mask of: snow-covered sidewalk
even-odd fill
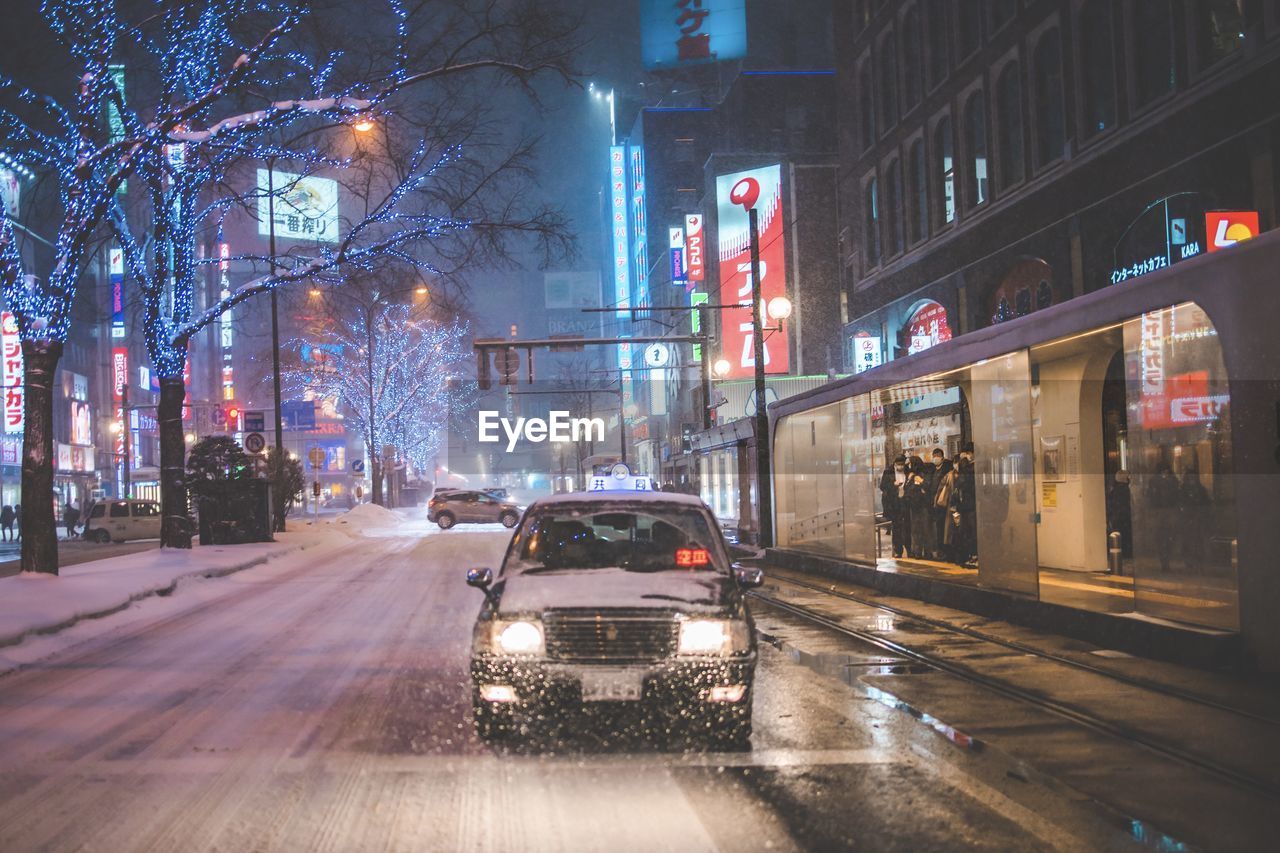
[[[15,645],[31,635],[55,633],[84,619],[106,616],[129,606],[131,602],[156,594],[168,594],[185,578],[222,576],[247,569],[300,550],[339,547],[358,537],[383,535],[405,526],[402,516],[374,505],[362,505],[347,513],[309,525],[291,519],[289,532],[277,535],[276,542],[202,547],[197,545],[190,550],[157,549],[62,567],[58,576],[29,573],[0,578],[0,647]]]

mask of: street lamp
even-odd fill
[[[355,121],[352,125],[353,129],[360,133],[366,133],[373,129],[375,125],[374,121],[371,118],[362,116]]]
[[[785,296],[777,296],[769,301],[767,307],[767,312],[771,320],[781,321],[789,318],[792,314],[793,306],[790,300]]]
[[[732,368],[731,362],[727,359],[722,357],[716,360],[713,367],[713,370],[717,377],[723,378],[729,373]]]

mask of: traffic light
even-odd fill
[[[231,402],[227,404],[225,411],[227,428],[229,432],[236,432],[240,431],[240,426],[241,408],[237,403]]]
[[[518,374],[520,363],[518,352],[514,347],[507,347],[497,353],[497,366],[501,376],[500,383],[509,386],[518,384]]]
[[[477,384],[480,391],[489,391],[492,387],[492,380],[490,368],[490,362],[488,350],[479,348],[476,352],[477,366]]]

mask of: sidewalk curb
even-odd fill
[[[264,564],[281,557],[307,549],[307,543],[296,543],[271,553],[257,556],[249,560],[223,567],[195,569],[188,573],[173,577],[167,585],[148,588],[128,595],[125,600],[116,605],[95,611],[77,614],[71,618],[54,624],[27,629],[15,634],[0,636],[0,648],[19,645],[29,637],[54,635],[83,621],[104,618],[126,609],[133,603],[152,596],[166,597],[174,592],[182,581],[194,578],[220,578]]]

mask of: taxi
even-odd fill
[[[685,729],[727,745],[745,745],[751,734],[752,692],[757,651],[754,628],[743,594],[763,581],[761,570],[732,564],[724,537],[710,509],[696,496],[652,491],[649,479],[622,474],[590,491],[557,495],[534,502],[527,510],[496,573],[489,566],[468,570],[466,582],[485,594],[474,629],[471,664],[474,714],[478,733],[487,739],[514,733],[535,722],[592,706],[641,709],[670,728]]]

